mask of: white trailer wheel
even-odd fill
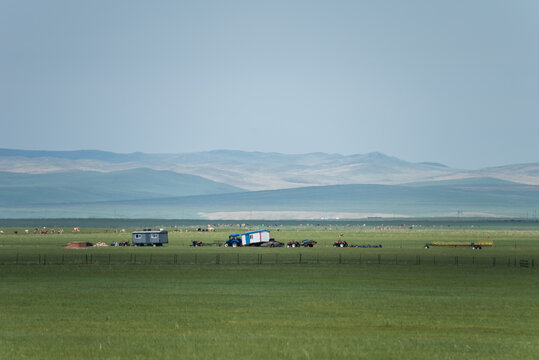
[[[229,244],[227,243],[224,244],[225,247],[229,247]]]
[[[237,247],[238,244],[235,242],[233,242],[232,245],[232,247],[235,247],[233,248]]]

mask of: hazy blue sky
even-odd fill
[[[96,149],[118,152],[176,153],[221,149],[290,153],[321,152],[348,154],[378,151],[410,161],[434,161],[465,168],[539,161],[539,1],[413,1],[275,1],[95,1],[46,1],[0,0],[0,114],[2,126],[0,148],[63,150]]]

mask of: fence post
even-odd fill
[[[475,265],[475,256],[472,256],[472,265]]]
[[[496,259],[497,258],[493,257],[493,266],[496,266]]]
[[[238,252],[237,257],[237,263],[239,266],[240,262],[240,257]]]
[[[43,265],[46,265],[46,255],[44,255],[44,258]]]
[[[433,256],[433,264],[436,265],[436,256]]]
[[[302,262],[302,255],[300,252],[299,257],[299,264],[303,263]]]
[[[380,266],[381,262],[381,256],[382,255],[378,254],[378,263]]]
[[[86,253],[85,258],[85,264],[88,264],[88,256]]]

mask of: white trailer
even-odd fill
[[[241,246],[259,246],[264,243],[268,243],[270,240],[270,231],[264,229],[253,231],[238,234],[231,234],[226,242],[224,246],[226,247],[230,246],[234,247]]]

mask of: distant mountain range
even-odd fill
[[[35,217],[141,217],[229,219],[272,218],[315,218],[391,216],[499,216],[522,217],[539,208],[539,163],[511,165],[470,171],[455,169],[436,163],[412,163],[379,153],[345,156],[337,154],[314,153],[293,155],[270,153],[231,151],[225,150],[183,154],[121,154],[99,151],[37,151],[0,149],[0,218]]]
[[[276,153],[246,152],[225,150],[180,154],[150,154],[140,153],[122,154],[93,150],[69,151],[40,151],[0,149],[0,172],[11,172],[39,174],[80,170],[85,171],[108,172],[143,168],[155,170],[164,170],[182,174],[190,174],[246,190],[264,190],[311,186],[347,184],[401,184],[413,182],[471,178],[478,177],[490,177],[524,184],[539,185],[539,163],[511,165],[473,170],[453,169],[438,163],[413,163],[379,153],[346,156],[337,154],[315,153],[293,155]]]

